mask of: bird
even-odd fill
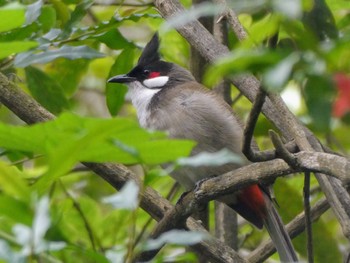
[[[107,82],[112,83],[121,83],[127,85],[129,98],[136,109],[138,119],[140,126],[147,129],[163,131],[167,132],[170,138],[189,139],[197,143],[190,155],[194,155],[206,152],[213,153],[227,149],[243,158],[245,165],[249,163],[242,153],[243,131],[243,126],[231,107],[218,95],[195,80],[190,71],[176,64],[162,60],[159,52],[160,40],[156,32],[143,50],[135,67],[128,73],[111,77]],[[298,262],[297,256],[290,238],[285,229],[282,221],[268,193],[262,186],[256,184],[247,187],[237,192],[218,198],[248,221],[260,229],[264,226],[268,231],[282,262]],[[173,171],[170,175],[187,190],[193,189],[199,181],[240,168],[243,164],[231,163],[219,166],[184,167]]]

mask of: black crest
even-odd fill
[[[138,61],[138,65],[140,66],[144,66],[149,64],[160,60],[160,57],[158,49],[159,49],[159,40],[158,33],[155,33],[151,40],[148,43],[144,49]]]

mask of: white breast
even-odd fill
[[[128,86],[128,91],[127,95],[131,100],[132,103],[136,109],[140,125],[145,128],[150,128],[149,125],[149,119],[150,113],[148,109],[148,106],[150,102],[154,95],[160,91],[162,89],[150,89],[143,86],[140,82],[136,81],[131,83]]]

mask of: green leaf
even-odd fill
[[[80,22],[83,17],[87,14],[87,10],[93,3],[93,1],[91,0],[84,0],[77,4],[74,10],[71,14],[69,19],[66,23],[64,28],[62,32],[62,38],[64,38],[68,37],[70,33],[71,33],[74,26],[79,22]]]
[[[10,30],[22,26],[25,21],[25,9],[23,8],[9,9],[11,8],[1,8],[0,11],[0,18],[1,16],[0,25],[0,32],[2,32]]]
[[[272,6],[275,10],[275,11],[279,12],[285,16],[291,19],[300,19],[300,18],[302,15],[302,2],[305,2],[301,0],[288,0],[280,1],[276,0],[278,1],[272,1]]]
[[[106,83],[106,95],[107,105],[111,115],[115,116],[120,110],[124,103],[124,97],[127,92],[127,88],[125,85],[116,83]],[[121,74],[125,74],[132,69],[134,65],[135,49],[131,48],[125,48],[122,52],[118,57],[112,67],[109,74],[109,78],[113,76]]]
[[[75,93],[79,87],[79,83],[86,72],[89,64],[89,60],[85,59],[68,60],[64,59],[58,59],[51,63],[48,73],[51,78],[55,79],[63,89],[65,95],[69,97]]]
[[[30,24],[36,21],[39,17],[41,13],[41,9],[43,5],[43,1],[41,0],[39,0],[35,2],[34,3],[27,6],[27,10],[25,15],[26,17],[26,24]]]
[[[335,20],[331,11],[324,0],[315,0],[313,8],[310,12],[305,12],[303,19],[305,26],[309,28],[320,40],[325,40],[329,38],[334,39],[338,38],[338,30],[335,24]]]
[[[51,2],[53,6],[56,11],[58,20],[61,22],[61,27],[63,27],[67,22],[70,18],[70,11],[68,6],[61,1],[59,0],[53,0],[49,1]]]
[[[311,117],[313,122],[313,126],[319,131],[325,132],[329,131],[331,118],[332,106],[333,99],[335,95],[335,89],[333,89],[333,83],[329,77],[325,76],[309,76],[305,85],[304,94],[306,105],[308,109],[310,117]]]
[[[13,41],[9,42],[0,42],[0,59],[4,58],[10,55],[26,51],[37,46],[38,44],[37,42],[33,41]]]
[[[9,193],[9,195],[4,194],[0,195],[0,208],[2,216],[2,217],[6,217],[13,221],[21,223],[21,224],[30,225],[32,221],[32,212],[28,203],[28,199],[30,198],[30,195],[26,196],[24,200],[23,199],[19,199],[16,196]]]
[[[37,203],[35,209],[35,216],[34,216],[32,229],[33,233],[33,244],[37,246],[42,246],[42,239],[43,241],[45,235],[51,224],[51,221],[49,213],[49,199],[47,196],[43,196]]]
[[[51,112],[55,113],[59,113],[64,109],[69,107],[68,101],[64,95],[61,87],[56,80],[52,79],[46,74],[42,71],[36,68],[32,67],[27,67],[25,70],[28,88],[35,99]]]
[[[26,67],[32,64],[38,63],[41,64],[47,63],[51,61],[61,57],[73,60],[73,59],[77,59],[84,58],[91,59],[104,57],[105,55],[87,46],[67,46],[67,45],[55,50],[44,51],[40,53],[26,52],[28,53],[18,55],[15,59],[14,63],[16,67]]]
[[[137,123],[128,119],[118,118],[107,120],[103,119],[85,118],[66,113],[62,115],[54,121],[38,124],[27,127],[20,127],[5,125],[0,123],[0,146],[6,149],[17,150],[46,154],[48,161],[48,170],[36,185],[38,189],[43,190],[49,183],[68,172],[74,164],[80,161],[93,162],[119,162],[127,164],[141,163],[150,164],[157,164],[176,160],[180,157],[189,155],[194,145],[192,141],[183,140],[165,139],[164,133],[156,132],[149,132],[139,127]]]
[[[139,186],[134,181],[130,180],[125,184],[119,192],[111,196],[106,197],[102,199],[102,202],[109,204],[111,204],[114,208],[118,208],[130,210],[135,210],[138,206],[138,202]]]
[[[25,257],[18,252],[12,249],[11,248],[9,244],[3,239],[1,239],[0,242],[0,259],[2,262],[6,262],[21,263],[25,262]]]
[[[165,244],[189,245],[193,245],[198,243],[208,238],[206,234],[202,232],[196,231],[175,230],[171,230],[169,231],[164,233],[160,235],[157,239],[149,240],[147,241],[144,249],[147,250],[151,250],[159,248]]]
[[[27,200],[30,195],[29,189],[25,180],[25,177],[23,173],[17,168],[13,166],[10,166],[1,161],[0,162],[0,184],[2,192],[6,193],[10,196],[18,198],[21,200]]]
[[[190,166],[194,167],[207,166],[219,166],[230,163],[238,164],[242,164],[245,162],[244,161],[241,156],[230,151],[226,149],[223,149],[215,153],[203,152],[194,156],[189,157],[185,158],[180,158],[177,162],[178,165],[183,166]]]
[[[251,25],[251,27],[247,28],[247,30],[249,35],[250,36],[243,40],[241,45],[247,47],[256,46],[259,42],[259,44],[263,42],[265,40],[271,37],[277,33],[281,23],[281,16],[277,14],[273,14],[269,13],[268,15]]]
[[[264,86],[268,91],[279,92],[284,88],[291,75],[294,65],[298,62],[300,58],[298,54],[294,53],[293,53],[284,59],[276,65],[269,69],[264,73],[264,77],[263,80]]]
[[[12,41],[25,40],[32,36],[34,32],[38,32],[39,28],[39,27],[37,23],[34,23],[32,24],[13,29],[10,31],[3,32],[1,33],[0,31],[0,42]]]
[[[268,50],[262,49],[251,50],[245,49],[237,49],[230,55],[218,60],[215,64],[209,67],[205,74],[204,79],[204,83],[209,86],[213,86],[220,80],[224,77],[248,71],[262,71],[263,69],[274,65],[284,57],[284,54],[280,52],[273,52]]]
[[[124,38],[121,34],[117,28],[113,28],[104,34],[98,37],[98,41],[99,40],[104,43],[110,48],[115,50],[124,49],[127,47],[132,46],[133,46],[133,44]]]
[[[47,32],[52,28],[55,26],[56,20],[56,14],[55,9],[51,6],[43,6],[41,10],[41,13],[38,19],[38,21],[40,24],[43,31],[43,32]]]

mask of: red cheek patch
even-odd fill
[[[150,78],[155,78],[159,76],[160,76],[160,72],[150,72],[149,77]]]

